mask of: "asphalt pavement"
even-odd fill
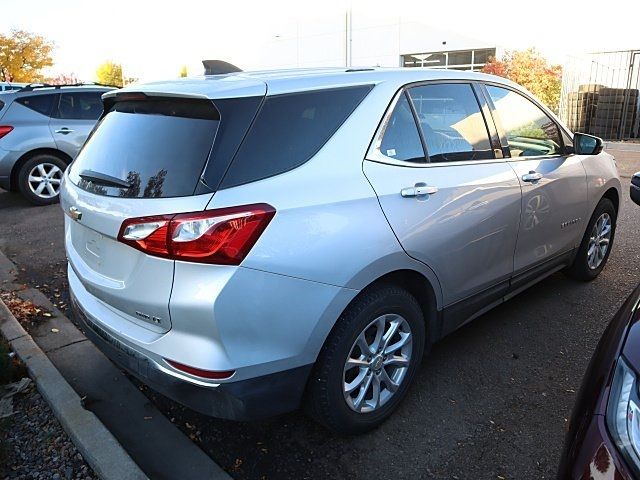
[[[238,423],[210,418],[197,414],[145,389],[145,393],[208,454],[235,478],[343,478],[548,479],[554,477],[572,405],[591,355],[610,318],[640,280],[640,209],[628,200],[629,173],[640,169],[640,153],[611,151],[616,155],[623,178],[624,201],[621,209],[614,247],[605,270],[593,283],[577,283],[557,273],[439,342],[425,359],[411,391],[397,412],[378,430],[356,438],[335,437],[298,412],[255,423]],[[41,290],[64,312],[67,305],[62,219],[59,206],[31,207],[18,195],[0,190],[0,248],[20,269],[20,281]]]

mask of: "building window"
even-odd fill
[[[437,52],[405,54],[401,56],[401,64],[405,67],[415,67],[438,68],[477,71],[482,69],[488,61],[490,57],[496,56],[496,48],[490,48],[488,49],[477,49]]]

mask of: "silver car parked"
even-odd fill
[[[520,86],[499,78],[475,73],[418,69],[333,69],[234,73],[137,86],[104,94],[105,114],[64,178],[61,197],[65,220],[68,273],[74,311],[89,336],[113,360],[156,390],[203,413],[231,419],[261,418],[304,406],[316,420],[339,433],[359,433],[379,425],[405,397],[425,351],[437,340],[556,271],[563,270],[579,280],[592,280],[602,271],[612,247],[621,192],[615,162],[596,137],[572,133]]]
[[[19,191],[30,201],[38,206],[57,202],[63,173],[67,166],[76,156],[102,113],[101,94],[114,89],[93,85],[53,86],[37,84],[24,86],[14,91],[0,93],[0,187],[8,190]]]

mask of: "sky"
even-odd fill
[[[311,37],[319,32],[338,31],[344,28],[344,12],[351,8],[354,29],[401,22],[416,22],[454,32],[508,49],[535,47],[555,63],[561,63],[566,56],[592,51],[640,48],[638,29],[640,3],[628,0],[608,0],[604,2],[560,0],[518,1],[497,0],[483,3],[469,0],[430,2],[426,0],[322,0],[212,1],[184,0],[168,2],[140,0],[98,2],[29,0],[27,9],[16,0],[0,0],[0,32],[7,33],[13,28],[27,30],[44,36],[55,43],[54,66],[48,74],[73,73],[85,82],[95,80],[95,70],[105,59],[122,63],[126,76],[138,77],[143,81],[177,77],[182,65],[187,65],[190,75],[202,72],[201,59],[225,59],[247,70],[269,66],[270,49],[281,39],[292,36]]]

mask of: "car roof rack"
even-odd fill
[[[69,84],[56,85],[45,83],[31,83],[16,91],[19,92],[25,92],[32,91],[36,89],[45,88],[51,88],[58,89],[64,87],[94,86],[100,87],[119,88],[118,86],[105,84],[94,82],[81,82],[77,83]]]

